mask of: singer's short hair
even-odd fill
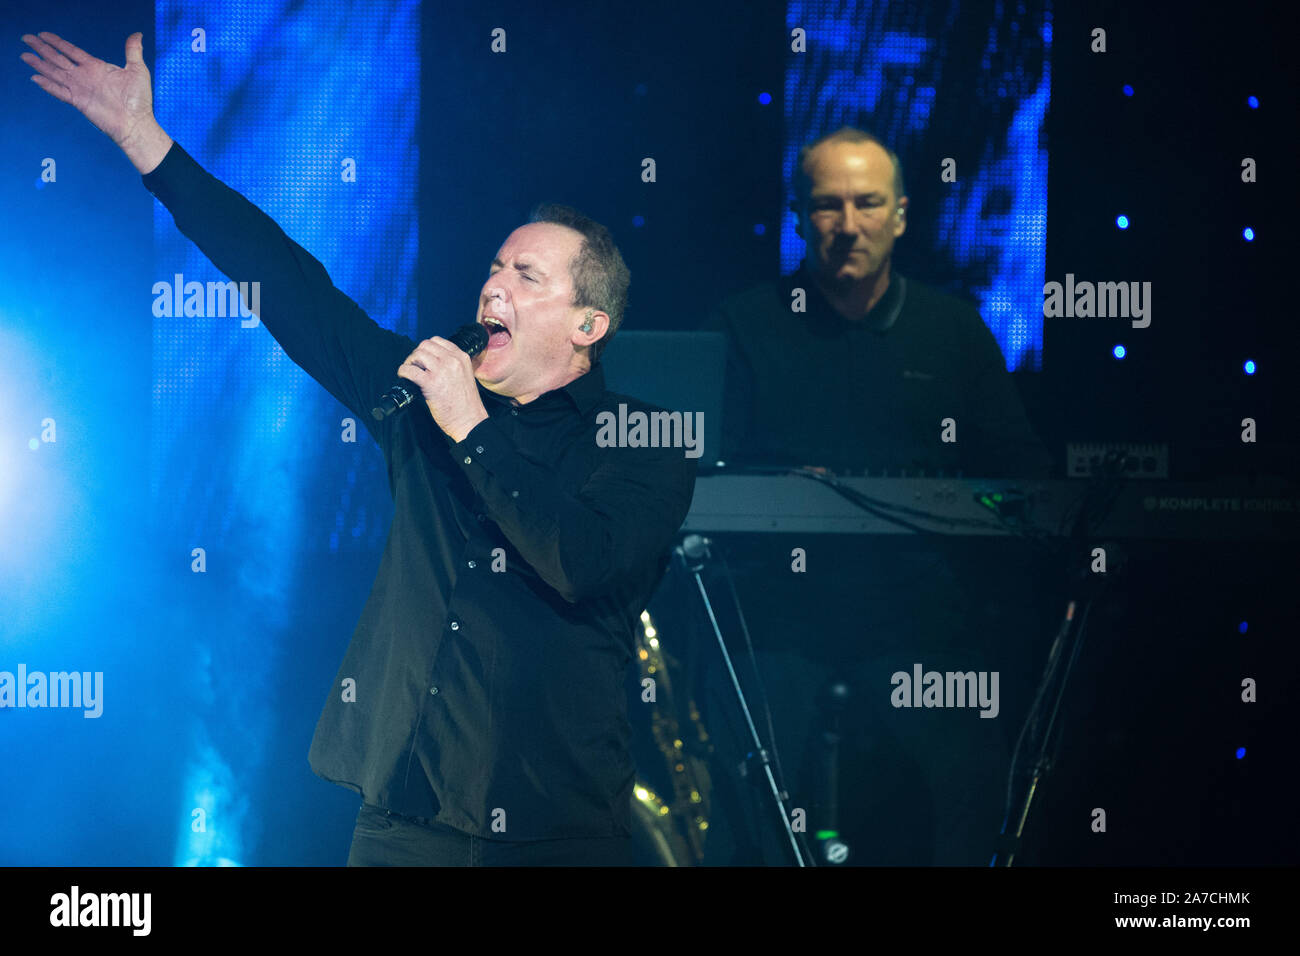
[[[892,163],[893,169],[893,187],[896,200],[905,195],[905,185],[901,162],[897,154],[878,137],[871,133],[854,127],[844,126],[807,144],[800,149],[795,166],[793,180],[795,195],[794,209],[797,213],[810,198],[812,182],[806,170],[806,165],[810,154],[821,145],[833,142],[864,143],[875,143],[885,151]]]
[[[609,326],[604,336],[591,346],[591,362],[595,363],[621,324],[627,303],[630,280],[630,273],[607,227],[589,218],[570,206],[547,202],[535,207],[530,216],[529,223],[552,223],[568,227],[582,234],[583,242],[569,265],[573,286],[573,305],[600,310],[609,315]]]

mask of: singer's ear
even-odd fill
[[[607,313],[593,309],[584,309],[579,317],[577,325],[571,338],[572,344],[577,347],[589,347],[603,338],[609,327],[610,320]]]

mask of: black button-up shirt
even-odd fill
[[[430,818],[475,835],[511,841],[629,834],[633,775],[625,682],[638,616],[663,573],[669,547],[690,506],[696,465],[681,449],[601,447],[597,441],[597,414],[654,407],[607,391],[599,364],[572,382],[521,406],[478,386],[489,417],[457,443],[440,431],[424,402],[376,424],[368,412],[417,343],[380,327],[331,282],[323,266],[254,205],[211,175],[176,144],[143,183],[171,212],[178,226],[229,279],[260,282],[260,319],[289,356],[363,422],[385,455],[395,512],[380,569],[315,731],[309,759],[316,774],[360,792],[364,801],[409,816]]]

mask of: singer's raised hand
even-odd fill
[[[150,73],[142,57],[142,33],[137,32],[127,38],[125,46],[126,64],[119,67],[99,59],[53,33],[42,32],[36,35],[26,34],[22,38],[36,53],[25,52],[19,57],[38,73],[31,79],[52,96],[75,107],[94,125],[120,146],[141,173],[149,172],[161,162],[172,142],[154,118]]]

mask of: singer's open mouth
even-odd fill
[[[489,333],[488,349],[494,349],[503,347],[510,342],[511,334],[504,324],[494,317],[490,316],[483,316],[483,324]]]

